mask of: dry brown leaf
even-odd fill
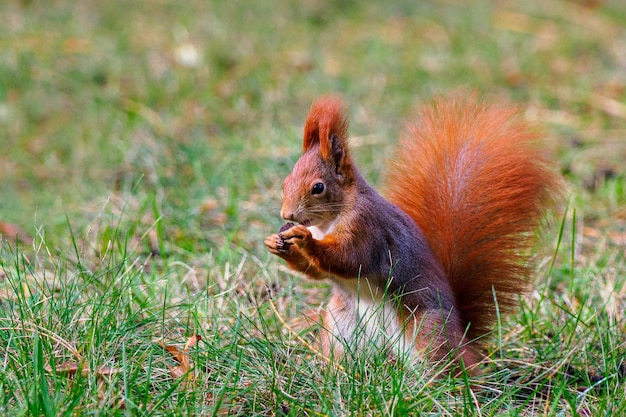
[[[600,238],[602,235],[601,231],[596,228],[591,227],[586,225],[583,229],[583,236],[593,238]]]
[[[0,222],[0,235],[4,235],[4,239],[12,240],[17,239],[23,243],[28,245],[32,244],[33,240],[27,233],[18,226],[7,222]]]
[[[612,242],[617,245],[620,246],[626,246],[626,233],[622,232],[619,232],[615,231],[617,232],[609,232],[608,235]]]
[[[162,343],[162,347],[168,351],[174,358],[174,359],[180,363],[182,362],[182,353],[178,348],[178,347],[171,345],[163,345]]]
[[[177,379],[182,377],[188,372],[183,368],[182,364],[178,366],[172,366],[168,367],[170,371],[172,378]]]
[[[97,383],[98,391],[98,398],[102,404],[107,398],[106,393],[106,384],[104,378],[99,378]],[[125,409],[125,402],[124,398],[119,398],[115,403],[115,399],[111,399],[110,405],[116,409],[120,409],[121,410]],[[110,368],[103,367],[108,371]]]
[[[121,369],[117,368],[111,368],[104,366],[101,367],[96,370],[96,375],[101,376],[110,376],[121,372]]]
[[[80,370],[83,375],[87,374],[89,368],[83,368],[79,363],[71,361],[73,362],[64,362],[57,365],[54,369],[56,373],[59,374],[67,374],[68,376],[72,376],[76,374]],[[46,372],[53,373],[53,368],[48,365],[47,364],[44,368]]]
[[[213,198],[207,198],[201,203],[200,207],[200,211],[203,213],[209,212],[217,208],[219,204],[217,200]]]
[[[588,226],[583,227],[583,236],[587,238],[598,239],[605,235],[609,238],[611,242],[619,246],[626,246],[626,233],[617,231],[611,231],[604,233],[600,230],[596,228]]]
[[[188,374],[188,380],[194,380],[195,376],[194,372],[190,372],[191,366],[190,358],[188,352],[189,349],[197,344],[202,339],[200,335],[195,334],[187,339],[185,346],[182,351],[178,347],[171,345],[166,345],[161,342],[161,346],[169,352],[180,365],[176,366],[168,366],[171,376],[176,379]]]
[[[57,374],[64,374],[69,376],[73,376],[79,372],[84,376],[89,374],[90,370],[89,367],[86,367],[81,363],[73,361],[67,361],[69,362],[64,362],[57,365],[54,370]],[[96,376],[110,376],[121,372],[121,370],[117,368],[112,368],[105,366],[103,366],[96,369]],[[52,373],[53,372],[53,368],[48,365],[44,368],[46,372]]]
[[[592,94],[590,103],[595,107],[612,116],[624,119],[626,119],[626,105],[618,100],[598,94]]]
[[[151,229],[148,233],[148,235],[150,246],[151,253],[156,256],[160,256],[160,247],[159,243],[158,234],[156,230],[155,229]]]
[[[185,345],[184,351],[186,352],[190,348],[194,346],[200,341],[202,340],[202,337],[199,335],[195,334],[188,338],[188,339]]]
[[[90,43],[88,39],[80,38],[68,38],[63,43],[63,48],[66,53],[71,54],[76,54],[88,52],[90,49]]]

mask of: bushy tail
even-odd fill
[[[532,267],[528,257],[534,242],[535,232],[560,195],[560,179],[543,155],[536,132],[525,122],[516,108],[482,103],[474,97],[460,98],[438,100],[431,106],[422,110],[416,122],[408,127],[406,137],[402,140],[396,162],[387,177],[389,199],[410,215],[422,229],[432,249],[446,271],[455,295],[462,319],[470,326],[468,336],[470,340],[482,336],[492,328],[496,318],[496,309],[493,293],[494,289],[500,312],[505,313],[515,307],[517,296],[527,288]]]

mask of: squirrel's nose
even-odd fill
[[[294,214],[292,211],[286,210],[283,208],[282,208],[280,213],[281,217],[285,220],[292,221],[294,220]]]

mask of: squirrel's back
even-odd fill
[[[534,244],[535,232],[560,194],[560,180],[543,154],[536,131],[523,119],[518,109],[504,105],[484,104],[474,97],[443,98],[422,110],[415,122],[408,127],[393,166],[387,176],[388,198],[412,217],[422,230],[429,244],[448,276],[462,320],[469,326],[468,339],[473,340],[489,331],[496,319],[496,306],[503,314],[515,306],[517,296],[527,288],[532,267],[528,260],[529,252]]]

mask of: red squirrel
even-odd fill
[[[280,215],[290,223],[264,241],[270,252],[284,259],[289,267],[314,279],[330,279],[334,285],[328,306],[321,316],[321,346],[324,354],[336,357],[347,352],[357,353],[372,344],[432,362],[448,360],[471,371],[483,358],[481,351],[498,314],[508,313],[516,306],[518,295],[528,289],[532,267],[529,258],[536,231],[560,195],[560,178],[543,154],[536,132],[515,107],[483,103],[475,97],[458,96],[436,101],[422,110],[416,121],[409,125],[386,177],[386,199],[367,183],[353,162],[348,144],[348,120],[342,99],[323,96],[312,105],[304,127],[303,154],[283,183],[284,198]]]

